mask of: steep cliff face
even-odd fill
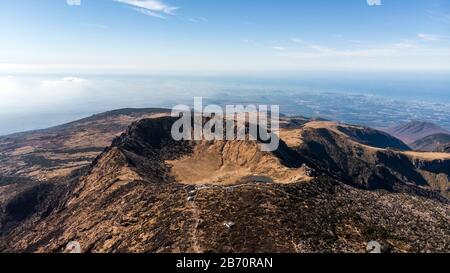
[[[450,176],[450,159],[432,159],[426,160],[422,158],[413,158],[412,161],[415,167],[419,169],[435,173],[442,173],[447,175]]]
[[[387,148],[406,151],[410,150],[410,148],[400,140],[387,134],[380,131],[369,128],[345,125],[337,125],[336,129],[343,133],[351,139],[362,144],[373,147],[378,148]]]
[[[448,180],[450,157],[434,160],[431,154],[427,154],[428,158],[422,154],[398,151],[399,146],[394,150],[374,147],[366,144],[367,140],[348,136],[347,134],[364,136],[370,134],[372,139],[376,139],[376,135],[373,131],[365,132],[365,128],[352,127],[352,131],[342,130],[342,126],[328,122],[313,122],[305,125],[300,134],[302,144],[297,149],[298,153],[307,158],[313,166],[327,174],[349,184],[366,189],[383,189],[391,191],[404,191],[426,196],[437,196],[436,191],[440,191],[444,197],[448,196],[447,189],[449,184]],[[431,175],[423,175],[424,171],[440,176],[439,182]],[[442,186],[443,180],[447,180],[445,189],[434,186],[438,183]],[[385,135],[381,134],[380,139],[385,140]]]
[[[261,152],[256,142],[224,141],[174,141],[169,134],[174,118],[147,119],[135,123],[85,169],[65,179],[27,188],[15,198],[8,199],[2,207],[0,252],[64,252],[68,242],[77,241],[84,252],[364,252],[369,241],[378,240],[386,252],[448,252],[450,236],[448,221],[450,214],[448,202],[428,189],[428,179],[410,159],[412,155],[397,151],[370,147],[357,141],[338,130],[317,123],[307,124],[300,128],[301,145],[293,149],[282,142],[278,150],[271,153]],[[431,177],[433,168],[429,166],[422,166]]]
[[[191,184],[214,183],[231,184],[254,178],[281,183],[297,182],[310,179],[302,168],[302,162],[296,157],[296,153],[292,150],[281,140],[277,151],[269,152],[261,152],[259,141],[238,140],[220,141],[173,141],[171,134],[171,128],[176,119],[168,117],[155,120],[144,120],[132,125],[128,131],[113,142],[113,146],[124,152],[135,167],[141,173],[162,174],[157,180],[164,181],[174,181]],[[152,162],[151,166],[144,167],[148,162]]]

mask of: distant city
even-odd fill
[[[11,92],[12,96],[0,101],[0,135],[50,127],[105,111],[123,108],[137,108],[158,107],[171,108],[177,104],[192,104],[193,97],[201,95],[207,102],[220,105],[245,103],[280,105],[281,113],[287,115],[301,115],[307,117],[318,117],[335,121],[380,128],[414,120],[428,121],[450,130],[450,119],[449,82],[443,77],[429,77],[434,80],[428,85],[413,79],[404,84],[401,78],[395,80],[395,74],[388,76],[384,75],[370,79],[366,76],[343,79],[332,79],[327,75],[304,76],[297,79],[293,77],[282,79],[258,77],[204,77],[186,76],[182,77],[170,76],[122,76],[118,75],[69,77],[65,76],[0,76],[0,82],[5,87],[4,92]]]

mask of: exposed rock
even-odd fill
[[[174,119],[167,117],[136,122],[85,169],[81,169],[70,176],[38,184],[31,182],[16,195],[11,194],[1,202],[0,252],[64,252],[69,243],[77,241],[82,252],[312,252],[366,252],[369,241],[379,242],[384,252],[449,252],[450,232],[448,226],[450,212],[448,200],[436,190],[443,191],[448,184],[447,158],[435,159],[436,155],[416,153],[368,146],[375,136],[373,132],[359,134],[353,126],[351,132],[339,130],[337,124],[318,122],[305,123],[298,129],[301,145],[291,148],[282,141],[279,149],[272,153],[259,154],[252,143],[213,143],[184,141],[176,142],[170,136],[170,129]],[[173,167],[184,160],[201,159],[203,155],[213,162],[226,162],[238,170],[248,170],[252,175],[242,172],[226,184],[212,179],[209,173],[202,173],[206,180],[199,184],[187,181],[174,173]],[[311,179],[283,183],[280,170],[308,175]],[[216,148],[230,146],[230,152],[218,153]],[[262,158],[267,158],[265,165],[257,166]],[[242,153],[233,145],[242,145]],[[15,186],[17,181],[11,184],[5,183],[5,187]],[[230,160],[234,154],[238,160]]]

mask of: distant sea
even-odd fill
[[[101,112],[121,108],[165,107],[170,108],[178,104],[192,105],[194,96],[204,97],[205,103],[226,104],[279,104],[283,114],[326,118],[332,120],[375,127],[384,127],[412,120],[420,120],[433,122],[450,130],[450,75],[446,73],[342,73],[333,73],[269,73],[257,75],[224,76],[216,75],[201,76],[185,75],[53,75],[0,75],[0,135],[29,130],[41,129],[71,121]]]

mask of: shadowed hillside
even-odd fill
[[[385,130],[388,133],[394,136],[403,141],[407,144],[411,144],[418,140],[432,135],[444,133],[445,134],[449,134],[449,131],[434,124],[433,123],[416,121],[411,122],[392,127]]]
[[[411,144],[409,145],[414,149],[420,151],[442,152],[449,152],[445,149],[449,147],[450,147],[450,134],[446,134],[440,133],[442,134],[437,134],[429,136],[426,137],[418,140]]]

